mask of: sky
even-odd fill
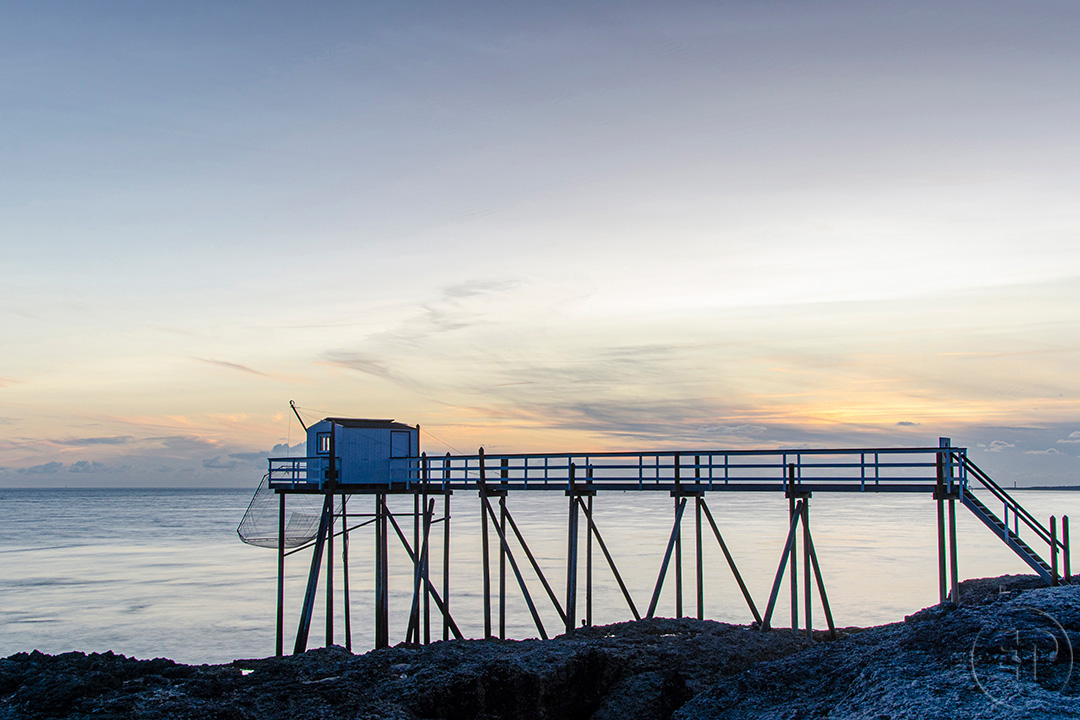
[[[6,2],[0,30],[0,259],[0,486],[255,486],[270,455],[303,455],[302,432],[287,403],[294,400],[308,421],[327,416],[391,418],[423,427],[423,448],[434,452],[695,449],[930,445],[947,435],[1004,485],[1080,483],[1080,93],[1080,5],[1066,1],[541,3],[113,2]]]

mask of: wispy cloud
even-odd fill
[[[1074,431],[1069,434],[1066,438],[1059,439],[1055,442],[1060,443],[1080,443],[1080,431]]]
[[[71,464],[68,469],[70,473],[82,473],[86,474],[101,473],[118,473],[126,471],[130,467],[126,465],[111,465],[96,461],[79,460]]]
[[[1048,448],[1044,450],[1031,450],[1025,451],[1025,454],[1030,455],[1061,455],[1061,452],[1054,448]]]
[[[1015,443],[999,440],[993,440],[989,445],[985,447],[985,452],[1001,452],[1006,449],[1014,448],[1016,447]]]
[[[190,453],[220,451],[221,443],[215,439],[196,436],[185,435],[181,436],[170,436],[151,438],[149,440],[160,442],[165,449],[186,454]]]
[[[207,469],[212,469],[229,470],[237,468],[241,464],[241,460],[231,459],[227,459],[222,456],[214,456],[216,457],[206,459],[202,461],[202,466]]]
[[[266,373],[262,372],[242,364],[214,359],[195,357],[198,361],[224,368],[265,377],[271,377]]]
[[[340,367],[373,376],[403,386],[416,386],[420,384],[391,370],[386,362],[375,359],[368,355],[355,352],[336,351],[327,353],[323,357],[322,364]]]
[[[118,435],[116,436],[88,437],[84,438],[70,438],[52,441],[56,444],[69,446],[108,445],[120,445],[130,443],[134,441],[134,437],[126,435]]]
[[[739,425],[719,425],[703,426],[699,430],[702,434],[726,436],[741,436],[749,434],[755,434],[763,432],[767,430],[765,426],[745,424]]]
[[[64,463],[56,461],[51,462],[18,469],[17,473],[24,474],[34,475],[45,474],[54,474],[58,472],[64,467]]]

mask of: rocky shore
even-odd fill
[[[340,648],[317,649],[296,656],[235,661],[227,665],[184,666],[165,659],[137,660],[110,653],[48,655],[22,652],[0,661],[0,718],[234,718],[303,720],[309,718],[559,718],[604,720],[738,718],[1080,718],[1080,668],[1073,668],[1073,647],[1080,654],[1080,576],[1071,587],[1046,588],[1030,575],[965,581],[960,607],[937,606],[915,613],[901,622],[866,629],[846,628],[834,642],[777,629],[764,633],[750,627],[687,619],[656,619],[583,629],[548,641],[451,641],[420,647],[401,646],[354,656]]]

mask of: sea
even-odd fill
[[[110,651],[139,658],[167,657],[182,663],[219,663],[274,654],[277,564],[276,551],[242,544],[235,531],[255,490],[239,489],[0,489],[0,657],[31,650],[49,653]],[[929,495],[868,493],[817,495],[810,500],[810,526],[832,612],[837,626],[866,626],[894,622],[938,601],[936,507]],[[594,519],[639,612],[644,615],[656,584],[674,518],[673,500],[662,493],[603,493],[594,499]],[[758,609],[764,612],[788,531],[787,501],[779,494],[713,493],[706,502]],[[450,611],[465,637],[484,636],[479,498],[471,493],[456,493],[451,500]],[[566,585],[567,501],[560,492],[511,493],[506,504],[560,601]],[[371,525],[355,529],[349,536],[349,642],[356,653],[373,647],[374,544]],[[960,578],[1029,573],[1029,569],[965,508],[957,504]],[[703,521],[703,617],[726,622],[749,623],[753,618],[707,521]],[[593,546],[591,608],[586,603],[585,521],[581,522],[578,617],[599,625],[632,619],[632,614],[598,545]],[[405,640],[413,586],[413,566],[394,535],[390,556],[390,643]],[[336,545],[332,636],[327,636],[326,602],[320,586],[308,647],[346,643],[342,542]],[[304,549],[286,559],[285,645],[292,648],[312,553]],[[1050,515],[1080,517],[1080,491],[1014,490],[1013,495],[1045,524]],[[506,570],[505,636],[520,639],[539,635],[509,563]],[[682,520],[683,615],[697,616],[693,504]],[[516,541],[510,546],[549,635],[560,634],[560,619]],[[657,616],[676,616],[676,563],[671,562],[657,607]],[[442,526],[437,523],[431,537],[432,580],[441,590]],[[411,543],[412,500],[394,497],[390,505]],[[789,592],[785,579],[774,616],[774,627],[790,626]],[[443,638],[442,621],[432,605],[430,620],[431,640]],[[371,512],[371,498],[352,498],[349,513]],[[497,535],[492,534],[492,588],[498,589]],[[815,590],[813,624],[822,628],[826,622]],[[500,632],[497,595],[493,631]]]

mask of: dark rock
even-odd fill
[[[1080,586],[1032,589],[1028,579],[999,578],[971,583],[969,598],[980,597],[986,604],[955,607],[938,606],[915,613],[900,623],[871,628],[775,661],[761,663],[735,677],[724,679],[683,706],[674,716],[683,720],[812,717],[845,718],[1080,718],[1080,685],[1072,651],[1080,652]],[[987,588],[1008,587],[1011,592],[994,595]]]
[[[1042,588],[1030,577],[1018,576],[964,582],[962,607],[938,606],[913,614],[900,623],[867,629],[847,628],[837,642],[815,642],[784,629],[770,632],[709,621],[658,619],[587,628],[547,641],[452,640],[423,647],[403,646],[354,655],[336,646],[294,656],[243,660],[220,666],[183,666],[166,659],[136,660],[112,653],[47,655],[31,651],[0,660],[0,718],[170,718],[303,719],[326,718],[567,719],[622,720],[688,718],[1080,717],[1080,699],[1068,641],[1080,650],[1080,587]],[[1017,680],[1017,668],[1032,675]]]

